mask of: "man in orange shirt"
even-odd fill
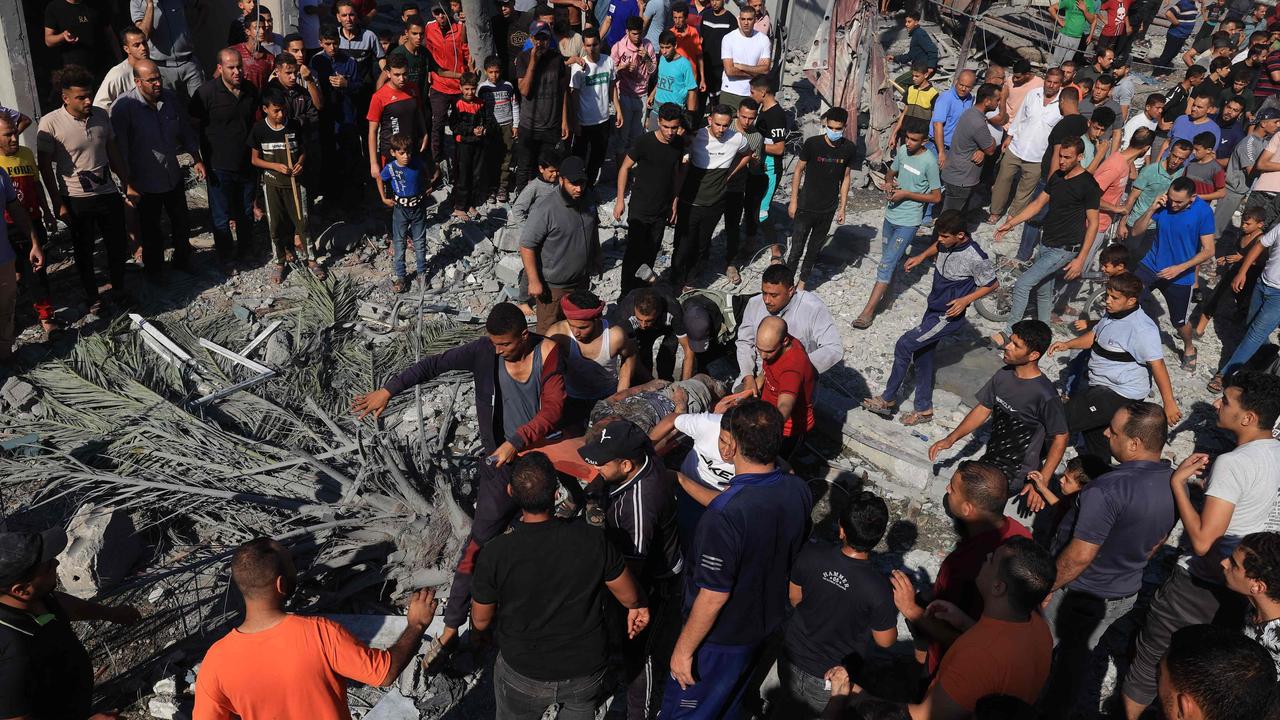
[[[700,85],[700,92],[705,92],[705,72],[702,48],[702,39],[698,29],[688,23],[690,8],[688,3],[681,0],[671,6],[672,25],[669,29],[676,37],[676,42],[677,53],[689,60],[694,70],[694,78]]]
[[[1055,581],[1055,563],[1047,551],[1028,538],[1012,537],[987,557],[977,581],[985,604],[981,617],[975,621],[951,603],[936,600],[927,610],[936,619],[956,627],[963,632],[948,651],[926,695],[920,703],[906,705],[912,720],[958,720],[972,716],[979,699],[994,695],[1010,696],[1032,706],[1048,678],[1052,656],[1052,640],[1049,628],[1038,609]],[[845,667],[835,667],[826,674],[832,684],[832,704],[864,701],[869,696],[850,681]]]
[[[283,605],[296,588],[297,574],[288,551],[276,540],[260,537],[238,547],[231,562],[232,579],[245,600],[245,621],[208,649],[196,681],[194,720],[251,720],[292,717],[313,720],[350,720],[346,691],[347,680],[378,686],[391,685],[417,654],[423,636],[436,610],[434,590],[417,590],[411,597],[407,613],[407,626],[390,650],[371,649],[334,621],[319,617],[306,617],[286,613]]]

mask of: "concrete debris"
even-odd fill
[[[151,717],[160,720],[191,720],[194,710],[194,698],[188,695],[156,694],[147,700],[147,710]]]
[[[59,558],[58,575],[63,586],[68,593],[77,597],[88,598],[95,596],[122,580],[132,569],[141,557],[142,544],[136,532],[133,520],[126,511],[85,502],[72,518],[67,528],[68,544]]]
[[[30,408],[37,398],[36,390],[34,386],[15,376],[7,379],[0,389],[0,398],[10,411],[22,411]]]

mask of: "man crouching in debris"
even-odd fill
[[[94,676],[90,656],[72,628],[71,621],[105,620],[130,626],[140,619],[139,611],[128,606],[107,607],[53,591],[57,584],[57,557],[67,543],[66,534],[60,527],[41,532],[0,532],[0,658],[3,662],[0,678],[0,718],[56,718],[110,720],[119,717],[115,712],[91,714]]]
[[[433,589],[419,589],[411,595],[407,611],[406,626],[389,650],[371,649],[336,622],[322,617],[306,617],[285,612],[284,605],[297,587],[297,573],[289,551],[277,540],[261,537],[240,545],[231,559],[231,576],[245,603],[245,620],[209,648],[197,674],[193,719],[206,720],[277,717],[350,718],[346,695],[347,680],[378,686],[390,686],[418,654],[422,638],[437,609]]]
[[[353,409],[361,419],[371,413],[378,418],[394,395],[452,370],[471,370],[475,388],[477,422],[487,461],[478,465],[477,494],[470,540],[464,550],[455,575],[444,614],[446,628],[439,639],[442,646],[449,647],[467,616],[473,566],[478,549],[507,528],[517,508],[507,491],[509,471],[507,466],[519,452],[543,442],[559,431],[565,400],[565,386],[557,344],[551,339],[529,332],[524,314],[512,303],[500,303],[490,311],[485,324],[487,336],[438,355],[427,357],[390,379],[384,388],[354,398]]]

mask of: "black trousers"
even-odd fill
[[[445,158],[444,148],[445,128],[448,118],[449,110],[452,106],[461,96],[456,94],[446,94],[431,88],[429,92],[429,102],[424,110],[428,115],[426,120],[430,129],[430,135],[429,146],[433,162],[441,166]]]
[[[741,264],[743,251],[750,252],[751,248],[743,248],[740,243],[743,230],[748,238],[755,238],[758,232],[759,218],[758,210],[769,185],[769,177],[765,175],[748,175],[744,188],[738,192],[730,191],[726,193],[724,200],[726,264],[736,266]]]
[[[526,184],[536,171],[538,159],[543,148],[554,147],[562,140],[558,130],[530,130],[521,127],[517,145],[517,167],[515,187],[514,191],[518,193]]]
[[[646,584],[646,592],[649,602],[650,624],[634,638],[628,639],[622,633],[620,639],[624,678],[627,684],[627,720],[649,720],[660,706],[658,693],[664,686],[668,671],[668,663],[681,629],[681,580],[677,577]],[[619,621],[610,624],[615,628],[625,628],[626,610],[616,603],[610,603]]]
[[[1072,395],[1065,407],[1069,433],[1083,433],[1084,447],[1081,456],[1083,468],[1090,478],[1095,478],[1109,470],[1112,456],[1105,432],[1115,412],[1132,401],[1105,387],[1091,386],[1083,392]]]
[[[484,151],[485,145],[481,142],[459,142],[454,145],[456,154],[455,163],[456,168],[452,196],[454,210],[461,209],[465,210],[483,205],[487,196],[487,188],[482,186]]]
[[[598,180],[598,176],[606,156],[612,124],[607,118],[604,122],[594,125],[583,125],[575,138],[573,146],[573,154],[583,159],[586,165],[587,178],[588,186],[594,186]]]
[[[673,335],[664,330],[635,330],[633,335],[636,345],[636,359],[640,369],[652,379],[674,380],[674,370],[678,340]]]
[[[677,293],[695,277],[701,263],[708,258],[710,251],[710,242],[716,226],[723,214],[724,204],[722,199],[709,206],[694,205],[681,202],[675,231],[675,246],[671,269],[671,284]]]
[[[470,535],[458,564],[443,615],[446,626],[459,628],[469,615],[473,572],[476,557],[481,548],[509,526],[516,513],[517,508],[507,491],[510,473],[507,466],[496,468],[483,461],[478,466],[476,482],[476,500]]]
[[[622,262],[621,281],[621,291],[623,295],[634,289],[648,285],[634,276],[643,264],[652,268],[659,252],[667,225],[666,219],[647,219],[633,217],[629,217],[627,242]]]
[[[787,261],[788,266],[798,270],[796,279],[800,282],[807,281],[819,254],[828,237],[835,211],[820,213],[797,211],[792,227],[792,242]]]
[[[118,193],[84,197],[71,197],[62,199],[71,212],[70,225],[73,237],[75,262],[83,290],[91,304],[99,298],[98,283],[94,266],[94,252],[97,234],[101,233],[108,261],[109,277],[114,293],[124,293],[124,271],[128,253],[123,200]]]
[[[162,232],[161,217],[162,210],[168,217],[170,226],[169,240],[174,248],[174,264],[185,265],[191,256],[189,213],[184,188],[180,183],[176,188],[164,193],[142,193],[137,209],[139,220],[139,233],[146,273],[153,274],[159,272],[162,267],[166,242]]]

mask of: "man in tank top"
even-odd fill
[[[621,326],[611,325],[603,316],[606,305],[590,290],[579,290],[560,298],[561,309],[566,319],[558,322],[549,329],[548,336],[558,343],[565,366],[566,403],[564,417],[564,427],[582,427],[594,403],[631,386],[636,357],[634,345]]]

